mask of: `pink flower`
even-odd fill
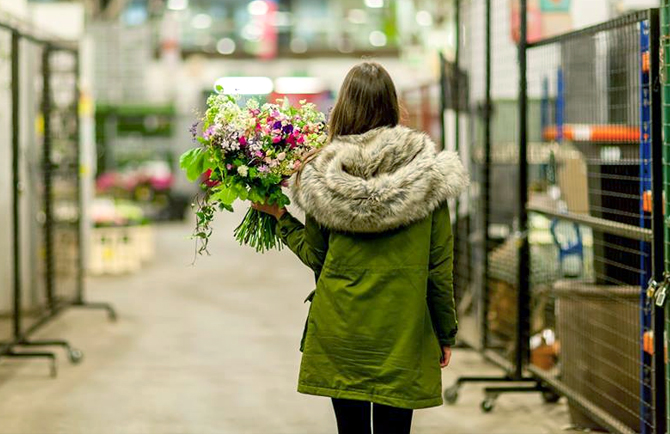
[[[273,143],[275,144],[279,143],[282,139],[281,136],[274,136],[272,140]]]
[[[234,166],[231,164],[227,164],[226,166],[227,170],[232,170]]]
[[[257,151],[253,154],[257,157],[260,158],[264,158],[265,155],[264,154],[262,151]]]
[[[247,144],[246,138],[243,136],[242,135],[239,139],[239,142],[241,146],[246,146]]]
[[[261,173],[268,173],[270,170],[268,166],[264,165],[263,165],[259,167],[258,170]]]
[[[293,166],[294,170],[299,170],[301,166],[301,164],[302,164],[300,160],[296,160]]]

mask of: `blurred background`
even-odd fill
[[[0,253],[0,338],[0,434],[85,433],[221,433],[322,434],[336,432],[329,400],[295,393],[300,356],[298,349],[313,277],[287,250],[260,255],[236,244],[231,234],[248,206],[238,202],[235,214],[218,214],[208,256],[196,256],[191,205],[200,190],[179,171],[179,156],[192,146],[189,129],[217,84],[263,101],[306,99],[328,114],[347,71],[364,58],[380,62],[390,71],[401,96],[404,124],[429,133],[439,148],[457,150],[473,176],[471,189],[451,204],[455,241],[455,289],[462,329],[451,367],[443,371],[446,406],[416,413],[415,433],[554,433],[581,428],[622,434],[667,432],[665,338],[664,291],[663,165],[666,90],[667,0],[0,0]]]

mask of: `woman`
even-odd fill
[[[452,282],[452,255],[453,243],[447,199],[458,195],[467,185],[468,177],[457,155],[452,152],[436,153],[436,145],[424,135],[399,125],[399,104],[394,84],[386,70],[377,63],[365,62],[353,68],[347,75],[330,118],[330,143],[303,165],[291,188],[294,201],[307,214],[304,225],[286,211],[275,206],[255,204],[255,208],[275,216],[279,237],[317,276],[316,290],[307,298],[312,302],[301,346],[303,353],[298,390],[302,393],[332,397],[339,434],[369,434],[371,430],[371,411],[375,434],[410,433],[412,410],[442,405],[440,367],[448,366],[457,329]]]

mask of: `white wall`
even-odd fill
[[[70,3],[61,2],[57,3],[32,3],[29,7],[29,15],[36,28],[49,34],[62,39],[71,40],[77,40],[83,35],[84,31],[85,11],[83,3]]]
[[[610,18],[610,0],[573,0],[571,3],[571,15],[573,23],[573,28],[577,29],[586,27],[606,21]]]
[[[27,0],[0,0],[0,15],[3,15],[5,13],[15,16],[19,18],[26,18],[28,14]]]

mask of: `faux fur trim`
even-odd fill
[[[338,231],[358,233],[374,233],[387,231],[416,222],[428,216],[447,199],[458,196],[468,185],[469,177],[456,153],[450,151],[436,152],[436,146],[426,135],[402,126],[377,128],[363,134],[337,137],[319,153],[317,157],[304,168],[299,183],[293,182],[291,188],[294,202],[323,226]]]

